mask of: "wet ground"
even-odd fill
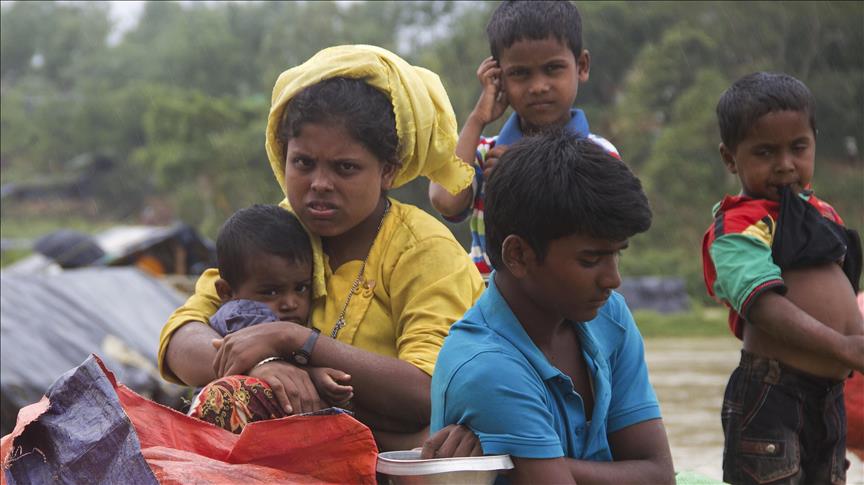
[[[654,338],[645,340],[647,359],[652,382],[659,397],[676,469],[694,471],[706,476],[718,479],[722,478],[722,459],[723,439],[720,421],[720,408],[725,387],[728,377],[737,364],[740,354],[740,342],[733,338],[721,338],[680,339]],[[847,483],[864,485],[864,463],[849,452],[846,456],[852,464],[847,473]]]

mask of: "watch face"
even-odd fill
[[[293,359],[297,364],[306,366],[309,362],[309,356],[304,353],[298,352],[293,355]]]

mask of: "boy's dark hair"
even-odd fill
[[[502,49],[511,47],[515,42],[523,39],[542,40],[551,36],[568,45],[577,60],[582,52],[582,30],[581,17],[576,6],[569,1],[543,1],[509,0],[501,3],[492,14],[487,25],[486,30],[492,56],[498,60]]]
[[[324,80],[303,89],[292,98],[286,106],[276,137],[285,145],[293,138],[299,135],[303,125],[307,123],[339,123],[348,131],[352,138],[363,146],[383,162],[399,165],[398,142],[395,117],[392,104],[388,96],[360,79],[337,77]]]
[[[306,232],[295,215],[275,205],[256,204],[250,207],[239,210],[232,215],[222,226],[217,237],[217,258],[220,277],[226,280],[235,289],[247,279],[246,269],[250,260],[263,253],[279,256],[300,263],[312,262],[312,249]]]
[[[740,142],[744,140],[752,127],[760,117],[772,112],[789,110],[807,113],[814,136],[816,132],[815,112],[816,110],[815,99],[811,92],[803,82],[789,75],[781,73],[757,72],[743,77],[734,82],[721,96],[716,108],[721,140],[727,148],[734,150]]]
[[[485,200],[485,221],[487,252],[492,265],[499,269],[503,267],[501,254],[502,244],[507,236],[513,234],[525,239],[536,253],[539,261],[543,262],[550,241],[574,234],[580,234],[600,239],[620,241],[647,230],[651,225],[652,213],[640,181],[623,162],[615,158],[593,142],[559,130],[525,138],[510,147],[501,158],[486,187]]]

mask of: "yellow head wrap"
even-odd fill
[[[383,92],[391,99],[395,116],[397,133],[399,140],[399,157],[402,165],[393,182],[393,188],[403,185],[422,174],[454,194],[469,186],[474,176],[474,169],[455,155],[457,128],[454,112],[439,77],[431,71],[411,65],[396,55],[382,48],[368,45],[344,45],[323,49],[301,65],[282,72],[274,86],[267,128],[265,146],[272,169],[284,192],[284,147],[276,136],[286,104],[300,91],[325,79],[336,77],[359,78]]]

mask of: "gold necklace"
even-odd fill
[[[371,246],[363,260],[359,271],[348,294],[344,305],[332,331],[330,337],[334,339],[337,337],[338,333],[345,325],[345,315],[353,294],[357,291],[362,280],[365,268],[368,258],[371,253],[372,247],[383,225],[384,220],[389,211],[390,207],[389,199],[385,199],[385,209],[380,220]]]

